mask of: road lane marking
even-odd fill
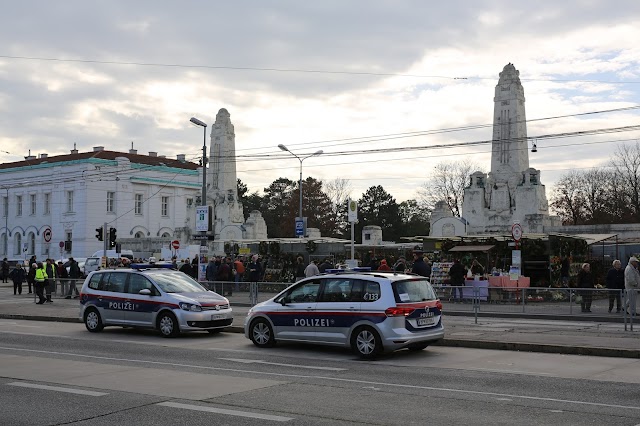
[[[54,386],[42,385],[24,382],[10,382],[12,383],[7,383],[7,385],[20,387],[46,390],[62,392],[81,395],[94,396],[101,396],[108,395],[108,393],[91,391],[86,390]]]
[[[312,366],[289,364],[281,363],[277,363],[260,360],[243,359],[223,358],[218,359],[229,361],[241,363],[246,364],[260,364],[278,366],[299,368],[312,369],[330,371],[346,371],[349,369],[341,368],[326,367],[316,366]]]
[[[293,418],[271,415],[255,413],[244,411],[231,410],[205,406],[168,402],[163,402],[155,405],[161,406],[184,409],[207,412],[227,415],[274,421],[283,422],[294,420]]]
[[[111,357],[80,354],[9,347],[0,347],[0,350],[34,353],[38,353],[46,355],[59,355],[69,357],[74,357],[133,363],[179,367],[216,371],[220,371],[281,377],[316,380],[322,380],[346,383],[408,389],[424,390],[462,394],[479,395],[493,397],[504,397],[545,402],[555,402],[559,403],[612,408],[636,410],[640,411],[640,406],[634,406],[562,399],[556,398],[509,394],[440,387],[413,385],[397,383],[390,383],[326,376],[320,376],[296,374],[280,373],[207,366],[187,364]]]
[[[507,373],[527,375],[553,376],[551,373],[540,372],[521,370],[498,369],[480,368],[466,367],[462,367],[462,369],[470,371],[490,372]],[[456,368],[455,366],[451,368]]]

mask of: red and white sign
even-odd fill
[[[43,239],[45,243],[50,243],[52,239],[52,232],[51,228],[48,227],[44,229],[43,234]]]
[[[521,225],[518,223],[514,223],[512,227],[512,235],[515,241],[518,242],[522,237],[523,233]]]
[[[171,247],[176,250],[178,250],[180,247],[180,242],[177,240],[173,240],[171,243]]]

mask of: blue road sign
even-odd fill
[[[296,218],[295,223],[295,235],[298,236],[304,236],[304,222],[303,218]]]

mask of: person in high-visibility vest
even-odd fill
[[[37,297],[38,295],[39,300],[36,304],[44,304],[46,300],[43,293],[48,277],[47,273],[42,263],[40,262],[37,265],[32,263],[32,268],[35,268],[35,290]]]

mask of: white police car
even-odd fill
[[[207,331],[215,334],[233,322],[232,311],[228,299],[203,287],[190,277],[181,272],[169,269],[158,268],[156,269],[106,269],[93,272],[85,279],[80,296],[80,316],[89,332],[97,332],[110,325],[127,326],[158,329],[164,337],[173,337],[181,332],[194,331]]]
[[[341,271],[308,278],[298,282],[271,299],[255,306],[249,311],[244,324],[245,335],[258,347],[269,347],[280,341],[298,341],[350,347],[362,358],[373,358],[380,353],[406,348],[410,350],[421,350],[445,336],[441,316],[442,306],[429,282],[423,277],[412,275],[382,272]]]

